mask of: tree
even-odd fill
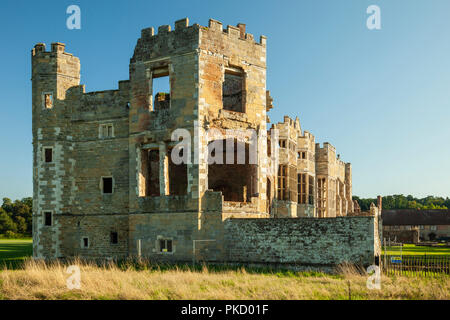
[[[17,232],[21,234],[23,234],[27,233],[28,229],[28,227],[25,218],[21,216],[18,216],[16,219]]]
[[[5,234],[6,231],[17,232],[24,234],[31,234],[32,230],[32,198],[24,198],[21,200],[16,200],[13,202],[8,198],[3,198],[3,203],[0,209],[1,218],[0,221],[0,234]]]
[[[17,226],[13,220],[8,214],[7,212],[3,211],[4,212],[0,213],[0,234],[3,234],[9,231],[16,233],[17,231]]]
[[[421,198],[416,198],[411,195],[406,196],[402,195],[389,195],[383,197],[383,209],[387,210],[392,209],[443,209],[445,210],[450,208],[450,200],[448,197],[446,198],[430,196],[420,199]],[[360,206],[362,211],[369,211],[371,202],[377,203],[376,199],[368,198],[369,199],[364,199],[354,196],[353,199],[357,200]]]

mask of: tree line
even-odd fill
[[[10,238],[15,237],[31,236],[32,230],[32,198],[24,198],[21,200],[15,200],[14,202],[8,198],[3,198],[3,203],[0,209],[0,235],[2,235]]]
[[[447,198],[440,197],[428,196],[424,198],[416,198],[411,195],[403,196],[405,195],[389,195],[387,196],[383,196],[382,203],[382,208],[386,210],[393,209],[419,209],[423,210],[428,209],[450,209],[450,198],[446,197]],[[368,211],[372,202],[376,205],[377,203],[377,198],[360,198],[356,196],[353,196],[353,199],[358,201],[362,211]]]

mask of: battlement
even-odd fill
[[[239,39],[251,42],[259,45],[266,46],[267,37],[261,34],[259,43],[255,41],[253,34],[246,33],[246,25],[242,23],[239,23],[235,26],[227,25],[227,29],[223,29],[223,25],[222,22],[212,19],[209,20],[208,27],[202,26],[198,24],[194,24],[191,26],[189,26],[189,18],[186,18],[175,21],[175,28],[173,31],[170,25],[162,25],[157,28],[157,33],[156,35],[154,27],[145,28],[141,32],[141,38],[148,40],[153,37],[160,35],[164,35],[173,32],[181,32],[186,31],[186,29],[198,28],[202,28],[204,30],[215,32],[220,32],[226,34],[231,38],[235,39]]]
[[[65,46],[67,46],[63,43],[57,42],[55,42],[51,44],[51,51],[46,51],[46,44],[44,43],[40,43],[36,44],[32,50],[32,56],[36,56],[42,54],[59,53],[63,53],[72,56],[72,54],[65,52]]]
[[[334,146],[328,142],[324,142],[322,145],[322,147],[320,143],[316,143],[316,148],[320,149],[329,150],[334,150],[334,151],[336,150]]]
[[[259,45],[266,46],[267,37],[261,34],[259,43],[255,42],[253,34],[246,33],[246,24],[239,23],[235,26],[227,25],[227,29],[223,29],[222,22],[210,18],[209,22],[208,29],[214,32],[221,32],[227,34],[231,38],[239,39],[248,41]],[[205,28],[207,27],[202,27]]]
[[[303,136],[300,137],[310,140],[314,140],[315,138],[315,136],[311,133],[309,131],[305,130],[303,133]]]
[[[285,115],[282,123],[277,123],[283,125],[284,124],[294,128],[295,129],[299,129],[301,131],[300,123],[298,117],[294,120],[288,116],[286,115]]]
[[[141,38],[143,39],[147,39],[151,38],[155,36],[166,34],[172,32],[173,32],[170,25],[163,25],[158,27],[158,32],[156,35],[154,27],[144,28],[146,29],[141,30]],[[183,19],[177,20],[175,23],[175,27],[174,31],[177,32],[184,31],[189,28],[197,28],[199,27],[198,23],[191,26],[189,26],[189,21],[188,17]]]
[[[129,96],[130,82],[129,80],[123,80],[118,82],[118,89],[114,89],[97,91],[86,92],[85,84],[74,86],[68,89],[66,93],[68,99],[82,99],[82,97],[88,98],[89,97],[108,100],[107,99],[113,96],[118,93],[122,95]]]
[[[322,147],[320,143],[316,143],[316,153],[319,154],[327,154],[331,152],[336,152],[336,148],[334,146],[327,142],[324,142]]]

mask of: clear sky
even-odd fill
[[[450,196],[450,0],[349,0],[245,1],[207,1],[186,0],[178,1],[62,1],[45,1],[1,0],[0,5],[0,197],[19,198],[32,195],[31,72],[30,51],[36,43],[65,42],[67,51],[81,58],[82,81],[88,91],[116,89],[118,80],[128,79],[128,65],[141,29],[173,23],[187,16],[191,22],[207,26],[209,18],[219,20],[226,26],[243,22],[256,39],[262,34],[267,36],[267,87],[271,92],[275,107],[269,114],[272,121],[281,121],[284,114],[299,117],[303,128],[313,133],[318,142],[328,141],[334,145],[343,160],[353,164],[353,194],[364,197],[392,194],[410,194],[420,197],[428,195]],[[71,3],[81,7],[81,30],[68,30],[66,26],[66,9]],[[381,30],[370,30],[366,27],[367,7],[374,4],[381,8]]]

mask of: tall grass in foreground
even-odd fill
[[[149,268],[144,264],[125,264],[119,265],[112,263],[97,264],[78,260],[66,263],[58,261],[45,263],[40,261],[26,260],[22,270],[11,270],[3,269],[0,273],[0,299],[349,299],[349,294],[352,299],[450,299],[450,277],[446,276],[430,278],[394,277],[382,277],[381,290],[370,290],[366,288],[367,275],[361,274],[361,271],[345,265],[339,270],[341,275],[329,275],[317,273],[271,272],[255,273],[242,268],[231,270],[209,269],[205,266],[195,269],[189,267]],[[66,285],[66,280],[70,275],[65,272],[68,264],[78,265],[81,270],[81,289],[69,290]]]

